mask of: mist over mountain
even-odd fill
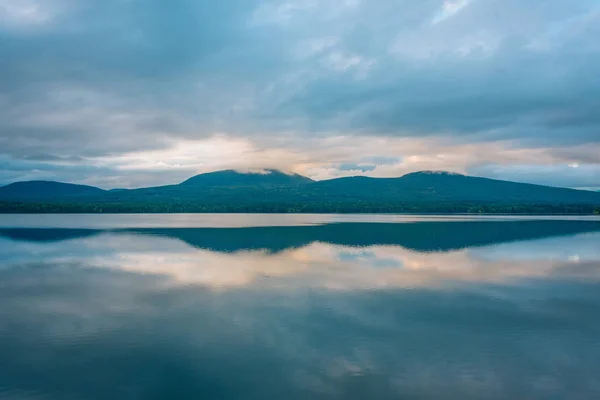
[[[181,183],[180,186],[188,186],[203,187],[216,186],[225,187],[248,186],[289,186],[305,184],[315,182],[311,179],[297,174],[289,174],[273,169],[263,169],[265,170],[243,172],[232,170],[227,170],[211,172],[197,175]]]

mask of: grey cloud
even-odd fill
[[[36,154],[29,154],[22,157],[22,159],[30,161],[48,161],[67,162],[74,163],[81,162],[85,162],[84,158],[77,156],[72,156],[66,157],[49,154],[38,153]]]
[[[418,68],[400,64],[406,70],[395,79],[376,82],[377,78],[354,83],[341,80],[319,80],[284,106],[283,111],[292,114],[303,112],[307,119],[317,120],[329,128],[341,125],[348,129],[400,136],[441,134],[439,133],[468,134],[467,140],[484,140],[520,137],[544,142],[561,141],[582,142],[597,141],[599,127],[596,110],[600,108],[600,85],[593,79],[595,66],[600,66],[600,56],[591,62],[594,67],[573,65],[555,55],[545,54],[529,60],[522,48],[508,47],[485,59],[473,59],[453,60],[437,59],[436,64]],[[397,66],[397,62],[389,63],[372,74],[388,77],[392,74],[391,69]],[[554,75],[547,65],[561,70],[559,77]]]
[[[2,121],[0,131],[4,152],[10,154],[55,148],[64,155],[87,153],[91,155],[117,153],[134,149],[163,147],[165,139],[186,132],[210,131],[218,119],[209,103],[218,87],[206,87],[202,81],[227,80],[229,76],[216,79],[212,76],[223,69],[219,59],[227,66],[227,53],[235,43],[237,51],[249,44],[244,33],[242,17],[250,12],[252,5],[241,1],[222,3],[188,1],[160,2],[120,1],[85,1],[46,30],[25,34],[0,30],[0,72],[3,77],[0,81],[0,114]],[[237,64],[229,62],[230,71]]]
[[[546,166],[532,165],[506,165],[488,164],[490,165],[478,166],[469,169],[469,174],[488,177],[498,179],[555,186],[569,187],[579,189],[591,189],[600,190],[600,165],[578,165],[580,164]]]
[[[351,67],[342,74],[314,74],[302,90],[292,95],[275,111],[291,119],[303,117],[307,128],[315,131],[338,129],[397,136],[443,134],[468,135],[464,140],[491,140],[520,137],[535,141],[555,141],[588,142],[597,139],[597,110],[600,103],[600,87],[594,77],[600,62],[598,47],[591,42],[600,36],[596,27],[600,14],[592,9],[593,2],[538,4],[523,6],[523,2],[478,1],[469,5],[458,15],[436,26],[408,25],[396,30],[396,42],[402,44],[397,52],[357,53],[364,60],[374,57],[376,63],[365,77],[357,77]],[[377,48],[391,36],[379,35],[356,28]],[[337,44],[350,54],[354,29]],[[469,43],[480,32],[484,32],[481,43]],[[369,4],[366,9],[381,9],[385,7]],[[394,20],[390,13],[383,21]]]
[[[50,180],[81,183],[100,187],[104,189],[121,188],[137,188],[151,185],[172,184],[180,182],[194,175],[196,171],[192,168],[181,168],[150,170],[125,170],[109,164],[95,164],[90,160],[80,160],[72,161],[45,159],[16,159],[4,157],[0,157],[0,186],[17,181],[38,180]]]
[[[343,171],[352,171],[356,170],[364,172],[369,172],[375,170],[377,166],[375,165],[356,164],[354,163],[344,163],[337,166],[338,170]]]
[[[45,159],[39,160],[35,159],[31,160],[25,159],[17,160],[5,157],[0,157],[0,185],[7,184],[19,180],[53,180],[75,182],[84,182],[92,176],[105,178],[116,172],[109,168],[82,163],[79,160],[74,163],[65,163],[63,159],[61,163],[57,163],[57,160],[51,160]]]
[[[366,157],[362,159],[364,161],[373,163],[377,165],[390,165],[394,164],[399,163],[402,161],[402,157],[390,157],[376,156],[372,156],[370,157]]]
[[[379,166],[393,165],[401,162],[403,158],[396,157],[392,157],[372,156],[370,157],[363,157],[360,162],[356,163],[351,162],[341,163],[336,166],[339,171],[360,171],[364,173],[374,171]]]
[[[50,164],[78,158],[108,157],[134,151],[163,149],[182,139],[201,139],[219,132],[265,141],[286,131],[303,138],[336,135],[370,135],[394,137],[437,137],[464,142],[510,140],[520,147],[551,147],[597,143],[600,130],[600,83],[596,71],[600,69],[600,10],[593,0],[533,2],[489,0],[473,1],[453,15],[435,23],[444,1],[299,1],[145,1],[91,0],[72,2],[53,1],[42,3],[45,11],[59,10],[42,24],[18,29],[19,20],[0,28],[0,154],[17,160],[48,153],[57,159],[36,159]],[[361,156],[349,162],[362,163]]]

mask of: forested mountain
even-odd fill
[[[194,176],[179,185],[189,187],[193,186],[198,187],[207,187],[211,186],[226,187],[251,186],[289,186],[300,185],[315,182],[311,179],[297,174],[288,174],[277,170],[268,169],[257,172],[251,173],[243,173],[232,170],[219,171],[201,174]]]
[[[425,171],[408,174],[398,178],[351,177],[317,181],[295,174],[288,174],[274,170],[246,173],[228,170],[197,175],[179,184],[128,190],[104,190],[94,187],[51,182],[22,182],[0,187],[0,211],[9,212],[34,210],[97,212],[350,212],[577,212],[589,213],[600,208],[600,193],[596,192],[503,181],[435,171]]]
[[[40,200],[51,201],[59,199],[67,199],[72,200],[77,197],[99,196],[106,192],[100,188],[89,186],[50,181],[27,181],[25,182],[18,182],[0,187],[0,200],[29,201],[36,201]]]
[[[343,178],[317,182],[312,186],[323,195],[338,195],[367,197],[371,198],[381,196],[400,201],[452,201],[536,203],[543,204],[554,204],[558,203],[577,204],[600,201],[599,196],[595,192],[520,183],[468,176],[440,171],[422,171],[404,175],[398,178],[380,178],[358,177]]]

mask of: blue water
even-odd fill
[[[474,218],[465,217],[198,215],[122,216],[116,215],[0,216],[0,399],[587,399],[600,398],[600,222],[599,218]]]

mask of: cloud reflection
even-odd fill
[[[600,279],[600,250],[597,245],[600,240],[600,233],[589,233],[559,238],[550,238],[434,253],[424,253],[398,246],[378,245],[357,247],[315,242],[299,247],[271,253],[266,249],[239,250],[232,252],[220,252],[192,247],[180,241],[168,238],[127,233],[106,233],[96,237],[87,237],[56,243],[0,242],[1,256],[9,265],[43,261],[49,264],[81,264],[89,268],[98,268],[121,272],[161,277],[168,285],[198,285],[218,289],[232,289],[245,286],[275,289],[298,290],[314,289],[335,290],[362,290],[391,288],[436,287],[452,285],[461,282],[497,283],[529,278],[547,278],[553,276]]]
[[[508,398],[595,398],[599,394],[597,358],[600,353],[598,312],[600,301],[600,233],[586,233],[425,253],[397,245],[352,246],[316,241],[297,247],[225,250],[200,249],[178,238],[127,232],[102,232],[53,242],[0,238],[0,397],[17,398],[23,393],[36,397],[63,398],[274,398],[349,399],[446,398],[451,399]]]
[[[510,256],[511,247],[505,248],[507,257],[486,258],[486,249],[481,249],[477,255],[468,250],[425,254],[393,246],[373,246],[365,248],[355,248],[315,243],[304,247],[275,254],[270,254],[264,251],[242,251],[231,254],[199,250],[174,253],[150,252],[121,252],[117,254],[117,262],[107,267],[128,272],[166,276],[173,283],[186,285],[190,284],[206,286],[219,289],[250,285],[271,288],[300,289],[356,290],[394,288],[437,287],[460,282],[490,282],[499,283],[517,279],[551,277],[556,275],[575,278],[600,278],[600,251],[595,252],[594,258],[587,260],[559,257],[547,259],[543,256],[536,260],[514,258]],[[598,234],[595,238],[597,244],[600,238]]]

